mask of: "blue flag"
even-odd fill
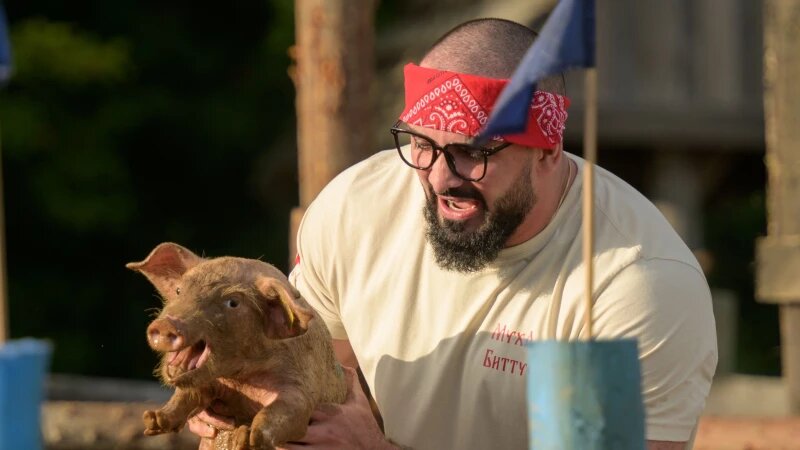
[[[8,38],[7,24],[4,11],[3,10],[2,4],[0,4],[0,84],[4,83],[10,77],[11,69],[11,57],[10,42]]]
[[[528,119],[528,114],[536,84],[540,80],[548,76],[575,67],[592,67],[595,63],[595,0],[560,0],[550,15],[538,36],[523,58],[512,77],[497,100],[484,131],[478,136],[477,141],[481,142],[492,136],[521,133],[525,131]]]

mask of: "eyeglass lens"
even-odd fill
[[[476,180],[483,177],[486,164],[486,157],[479,149],[465,144],[450,143],[444,147],[448,166],[460,177],[471,180]],[[430,140],[407,132],[397,131],[396,136],[401,156],[408,165],[423,170],[431,167],[440,152],[438,146]]]

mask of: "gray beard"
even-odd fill
[[[536,203],[536,197],[530,182],[530,164],[522,173],[503,196],[498,199],[492,211],[485,215],[485,222],[475,231],[465,231],[463,222],[438,218],[437,199],[436,195],[429,195],[423,211],[427,226],[426,236],[433,249],[436,262],[443,269],[465,273],[470,273],[480,271],[495,260],[507,241]],[[485,201],[477,191],[471,196],[482,203],[484,211],[487,210]]]

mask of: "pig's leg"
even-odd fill
[[[195,390],[188,390],[178,388],[168,402],[161,408],[155,411],[149,410],[145,411],[143,415],[143,421],[145,425],[145,429],[144,434],[151,435],[179,431],[183,426],[191,414],[206,407],[208,402],[203,400],[206,396]]]
[[[304,438],[313,407],[311,402],[301,395],[288,395],[284,393],[273,402],[260,410],[253,419],[250,431],[250,447],[254,450],[272,450],[277,445],[281,445],[287,442]]]

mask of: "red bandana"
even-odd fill
[[[420,67],[410,62],[404,67],[405,85],[405,109],[399,119],[408,124],[471,136],[477,135],[484,127],[494,104],[504,87],[508,83],[508,79],[497,79]],[[502,136],[501,140],[528,147],[552,149],[561,142],[567,116],[567,108],[571,101],[566,97],[542,91],[535,91],[529,113],[528,127],[525,133]]]

